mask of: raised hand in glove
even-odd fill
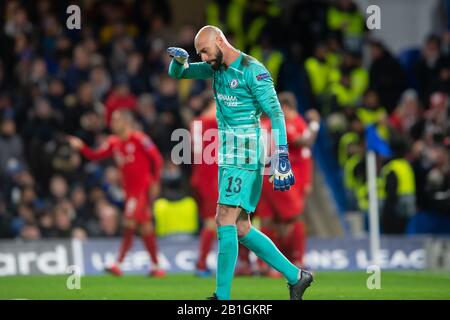
[[[185,49],[176,47],[169,47],[167,50],[168,54],[181,64],[185,64],[186,63],[189,56],[188,52]]]

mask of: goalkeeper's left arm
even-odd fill
[[[272,136],[274,140],[276,148],[273,155],[272,164],[273,173],[270,178],[274,185],[274,189],[284,191],[289,190],[291,185],[294,185],[295,181],[288,157],[288,150],[285,120],[283,112],[277,96],[271,76],[265,67],[261,65],[252,65],[247,77],[247,81],[252,91],[253,95],[263,110],[271,120],[272,132]]]

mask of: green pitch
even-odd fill
[[[212,293],[214,288],[214,278],[198,278],[192,275],[170,275],[165,278],[153,279],[144,276],[128,275],[118,278],[109,275],[101,276],[85,276],[81,278],[81,290],[68,290],[66,286],[67,276],[26,276],[0,277],[0,299],[132,299],[136,300],[147,299],[175,300],[190,299],[204,299]],[[438,299],[450,299],[450,273],[414,272],[386,272],[381,273],[381,289],[367,290],[366,283],[369,274],[362,272],[320,272],[315,274],[315,282],[306,292],[304,298],[309,300],[318,299]],[[236,277],[233,282],[232,299],[276,300],[288,298],[288,292],[284,280],[255,277]]]

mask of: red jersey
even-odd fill
[[[215,117],[203,116],[198,116],[191,124],[192,149],[193,159],[191,182],[192,186],[199,186],[199,180],[208,181],[206,185],[209,191],[212,188],[211,183],[218,180],[218,163],[217,165],[218,140],[217,121]]]
[[[113,156],[116,163],[121,170],[123,182],[123,187],[127,195],[134,194],[147,191],[148,187],[154,182],[160,180],[163,163],[162,157],[159,151],[150,138],[142,132],[135,131],[130,134],[127,140],[122,140],[117,136],[111,134],[98,150],[93,150],[86,145],[81,149],[81,153],[87,158],[91,160],[101,160]]]
[[[287,140],[289,144],[289,157],[294,174],[302,187],[312,183],[312,152],[310,147],[303,146],[299,145],[295,146],[294,141],[307,135],[311,134],[305,121],[300,114],[295,117],[286,121]]]
[[[311,151],[309,147],[294,145],[294,141],[309,134],[310,134],[307,123],[304,120],[299,114],[297,117],[290,119],[286,119],[286,128],[287,140],[289,144],[289,155],[290,161],[292,166],[295,166],[302,162],[303,159],[311,158]]]
[[[276,218],[282,221],[288,221],[303,212],[304,204],[304,198],[302,193],[300,193],[302,183],[301,181],[300,173],[294,171],[295,167],[292,167],[296,181],[295,185],[290,188],[290,191],[285,192],[275,191],[273,188],[273,184],[265,177],[263,181],[262,193],[256,212],[256,214],[262,218]],[[266,153],[267,156],[271,156],[271,149],[275,145],[270,133],[271,124],[270,119],[266,117],[261,117],[261,126],[265,131],[263,137],[268,139],[265,141]],[[288,137],[288,143],[293,141]],[[292,152],[289,146],[290,158]]]
[[[295,146],[294,142],[301,137],[310,133],[307,124],[301,116],[302,115],[298,115],[291,119],[286,119],[286,127],[287,141],[289,145],[289,160],[291,164],[292,170],[296,179],[296,182],[303,186],[311,184],[312,176],[312,153],[310,148],[299,145]],[[269,118],[265,117],[261,118],[261,127],[269,131],[271,128],[271,123]],[[273,145],[273,138],[272,143]]]

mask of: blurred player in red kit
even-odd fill
[[[152,260],[152,268],[150,275],[156,277],[165,276],[165,271],[160,268],[158,261],[158,253],[151,213],[151,197],[155,197],[159,189],[159,183],[161,175],[163,160],[159,151],[150,138],[142,132],[135,129],[133,116],[131,112],[126,110],[117,110],[112,113],[111,124],[112,133],[98,149],[93,150],[77,137],[69,136],[68,141],[73,148],[80,151],[88,160],[102,160],[112,156],[122,172],[123,186],[126,196],[124,212],[124,231],[121,245],[116,263],[105,270],[117,276],[123,275],[120,266],[132,245],[135,232],[138,226],[143,242]]]
[[[199,255],[196,267],[196,275],[205,277],[213,275],[207,267],[206,261],[212,245],[216,238],[216,229],[215,218],[218,196],[218,173],[217,157],[218,139],[216,113],[216,107],[214,99],[211,95],[204,96],[204,108],[202,114],[192,121],[190,128],[192,140],[193,157],[192,173],[190,183],[193,190],[194,196],[199,206],[200,215],[202,220],[202,229],[200,234],[199,249]]]
[[[303,260],[306,244],[306,235],[305,226],[302,215],[304,210],[307,195],[312,192],[312,180],[313,164],[311,148],[315,141],[320,127],[320,116],[317,111],[311,110],[306,113],[307,123],[297,111],[297,104],[295,96],[289,92],[281,92],[279,96],[280,103],[285,116],[287,137],[289,146],[291,165],[297,183],[287,192],[275,192],[269,181],[264,180],[261,200],[258,205],[256,212],[261,220],[261,231],[271,238],[281,249],[288,259],[298,266],[303,265]],[[270,269],[263,261],[258,261],[261,273],[270,276],[277,276],[277,271]],[[261,121],[262,128],[270,131],[270,122],[265,116]]]

